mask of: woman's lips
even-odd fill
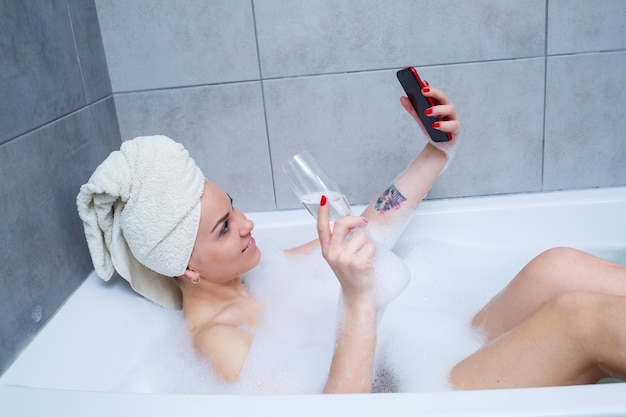
[[[248,245],[241,251],[243,252],[247,252],[254,249],[256,245],[255,239],[252,237],[251,236],[249,243],[248,241]]]

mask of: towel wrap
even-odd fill
[[[158,304],[170,308],[182,308],[182,297],[179,288],[173,278],[184,274],[192,252],[199,225],[201,206],[200,201],[204,188],[205,178],[183,145],[165,136],[143,136],[123,142],[120,149],[111,153],[96,169],[87,183],[81,186],[77,199],[78,214],[83,222],[85,235],[96,274],[107,282],[115,271],[129,282],[135,291]]]

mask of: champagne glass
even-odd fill
[[[293,157],[282,167],[286,175],[290,185],[298,198],[311,215],[317,218],[317,214],[319,207],[321,196],[325,195],[330,206],[330,219],[333,221],[340,217],[352,214],[348,200],[333,179],[323,170],[319,164],[308,151],[302,151]]]
[[[318,212],[321,196],[325,195],[330,206],[330,218],[332,222],[340,217],[351,214],[350,205],[338,186],[306,150],[293,157],[284,165],[283,169],[292,188],[298,198],[311,214],[316,218]],[[374,291],[374,301],[381,310],[400,294],[408,284],[411,277],[410,272],[402,260],[388,248],[380,244],[373,238],[370,228],[363,228],[369,239],[376,245],[376,254],[373,260],[376,271],[376,281]],[[352,232],[347,236],[349,240]]]

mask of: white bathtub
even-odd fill
[[[161,318],[154,305],[136,296],[122,283],[106,284],[92,274],[42,330],[0,379],[0,415],[120,416],[124,415],[167,416],[225,415],[312,416],[326,415],[390,416],[437,415],[517,416],[572,415],[581,416],[626,415],[626,384],[618,383],[565,387],[465,392],[431,392],[359,395],[284,395],[248,396],[171,394],[155,394],[110,391],[118,384],[129,364],[149,348],[151,344],[164,342]],[[626,187],[581,191],[428,201],[421,206],[398,244],[405,249],[414,243],[464,245],[484,249],[485,262],[489,262],[490,248],[519,249],[522,258],[554,246],[571,246],[602,253],[626,254]],[[256,223],[256,240],[282,231],[295,244],[301,242],[302,236],[315,237],[312,219],[302,210],[274,213],[254,213],[249,215]],[[512,276],[518,265],[511,265],[511,275],[490,278],[494,288],[502,287]],[[144,391],[149,392],[151,382],[146,379]],[[529,259],[519,259],[520,265]]]

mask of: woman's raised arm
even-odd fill
[[[412,162],[381,195],[374,199],[361,215],[369,220],[371,230],[378,241],[386,246],[391,247],[406,225],[413,212],[425,196],[447,164],[454,155],[458,141],[458,136],[461,126],[454,106],[442,91],[429,86],[423,89],[424,95],[432,98],[437,104],[426,111],[429,116],[434,116],[440,119],[433,126],[437,129],[451,133],[452,141],[437,143],[430,141]],[[413,118],[427,135],[425,130],[415,110],[407,97],[401,97],[401,103],[405,109]]]

